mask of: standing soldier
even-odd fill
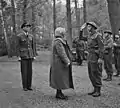
[[[18,56],[20,57],[21,69],[22,82],[23,88],[24,91],[31,90],[32,90],[31,86],[32,82],[32,62],[35,56],[33,41],[33,35],[32,35],[29,33],[31,25],[26,23],[23,23],[21,27],[22,31],[23,29],[22,33],[21,33],[17,36],[18,40],[17,38],[18,42],[18,48],[17,46],[18,52]]]
[[[107,75],[107,78],[103,79],[105,81],[111,81],[112,79],[113,72],[112,63],[112,56],[113,52],[112,51],[113,45],[113,41],[112,36],[111,38],[112,32],[110,30],[106,30],[105,32],[104,30],[104,36],[103,34],[104,38],[103,36],[104,48],[104,67],[106,71]]]
[[[84,52],[85,44],[83,40],[81,40],[81,36],[80,35],[76,42],[76,48],[77,58],[77,62],[80,66],[81,65],[84,58]]]
[[[119,35],[115,35],[114,49],[114,57],[115,63],[115,67],[117,71],[116,75],[113,75],[117,77],[120,75],[120,36]],[[120,31],[120,30],[119,29],[119,31]]]
[[[88,95],[92,95],[93,97],[97,97],[101,95],[101,91],[100,93],[102,84],[101,78],[102,76],[102,71],[99,70],[99,63],[102,63],[102,56],[103,58],[102,54],[103,55],[102,53],[104,49],[104,47],[103,43],[101,39],[101,34],[96,31],[97,27],[97,25],[93,22],[87,22],[89,23],[85,23],[81,28],[81,34],[83,30],[87,25],[88,33],[89,31],[89,36],[87,38],[87,42],[88,54],[89,52],[88,57],[88,71],[89,77],[94,88],[94,91],[90,93],[88,93]]]

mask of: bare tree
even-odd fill
[[[12,38],[14,42],[14,45],[17,45],[16,44],[16,19],[15,14],[16,16],[15,8],[15,4],[14,0],[11,0],[12,12],[12,19],[13,31],[12,35],[13,37]],[[17,54],[16,50],[17,52],[16,47],[16,46],[14,46],[14,47],[12,52],[14,53],[11,55],[16,55]]]
[[[56,0],[53,0],[53,22],[54,34],[55,35],[56,23]]]
[[[83,16],[84,22],[85,23],[87,19],[86,6],[86,0],[83,0],[83,12],[84,18]]]
[[[7,36],[7,31],[6,33],[7,28],[4,14],[5,4],[4,6],[5,2],[4,0],[0,0],[1,6],[1,17],[3,29],[4,31],[3,30],[5,39],[7,49],[8,55],[8,56],[12,55],[10,53],[10,45],[9,40]],[[7,4],[6,3],[6,5],[7,5]]]
[[[36,53],[37,56],[36,43],[36,37],[35,30],[35,26],[36,22],[35,24],[36,21],[35,8],[36,7],[32,6],[32,33],[34,37],[33,36],[33,41],[34,45],[33,43],[34,47],[34,51],[35,50],[34,52]],[[34,4],[34,0],[32,0],[32,4]]]
[[[79,35],[80,31],[79,33],[80,21],[80,13],[77,3],[78,5],[78,0],[74,0],[75,6],[76,19],[77,32],[78,37]]]
[[[23,3],[23,22],[26,22],[27,18],[26,17],[26,11],[25,11],[27,7],[27,0],[24,0]]]
[[[112,31],[114,35],[117,34],[118,34],[118,30],[120,27],[120,4],[119,0],[107,0],[108,4],[108,9],[109,17],[111,25]]]
[[[70,0],[66,0],[66,4],[67,12],[67,28],[68,34],[67,38],[70,46],[72,49],[72,30],[71,17],[71,9],[70,4],[71,6]]]

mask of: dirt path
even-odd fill
[[[35,62],[33,64],[33,91],[26,92],[22,90],[21,85],[21,77],[20,73],[19,62],[16,61],[16,58],[9,61],[6,57],[0,58],[1,62],[0,63],[0,108],[120,108],[120,87],[116,84],[119,82],[119,78],[114,78],[112,82],[103,82],[102,95],[102,96],[98,98],[94,98],[90,96],[87,95],[87,91],[88,92],[93,89],[92,88],[91,84],[88,78],[87,69],[87,65],[85,64],[82,66],[78,66],[74,65],[73,68],[73,76],[74,80],[75,90],[65,90],[64,93],[69,96],[69,100],[67,101],[57,100],[54,98],[55,94],[55,90],[49,87],[49,59],[48,52],[47,54],[42,52]],[[105,73],[103,73],[104,77]]]

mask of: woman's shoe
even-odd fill
[[[67,100],[68,98],[66,95],[65,97],[63,93],[59,93],[61,94],[56,94],[56,98],[59,99],[63,100]]]

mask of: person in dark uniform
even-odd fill
[[[81,40],[81,36],[80,35],[76,41],[76,48],[77,58],[77,62],[80,66],[81,65],[84,58],[84,52],[85,44],[83,40]]]
[[[21,71],[22,81],[23,89],[24,91],[31,90],[33,89],[31,88],[32,82],[32,62],[35,56],[33,41],[33,35],[32,35],[29,33],[31,26],[30,24],[24,23],[23,23],[21,27],[22,31],[20,34],[19,33],[17,37],[18,43],[17,47],[18,53],[19,58],[20,56]]]
[[[101,78],[102,76],[102,72],[99,68],[99,63],[101,64],[103,62],[102,57],[103,59],[103,55],[102,53],[104,49],[104,45],[101,38],[101,34],[96,31],[97,29],[97,25],[93,22],[89,22],[84,24],[83,24],[81,28],[80,33],[82,34],[83,29],[86,27],[87,27],[89,34],[89,36],[87,38],[87,42],[88,58],[88,71],[89,77],[94,88],[93,92],[88,93],[88,95],[92,95],[93,97],[97,97],[101,95],[101,91],[100,93],[102,84]]]
[[[117,73],[113,76],[117,77],[120,76],[120,36],[119,35],[115,35],[115,40],[113,46],[114,44],[114,55],[115,67],[117,71]]]
[[[106,71],[107,75],[107,78],[103,79],[105,81],[111,81],[112,79],[113,71],[112,64],[112,60],[113,50],[112,52],[113,46],[113,41],[112,36],[111,38],[112,32],[109,30],[105,30],[107,31],[104,31],[103,39],[104,45],[104,67]]]

